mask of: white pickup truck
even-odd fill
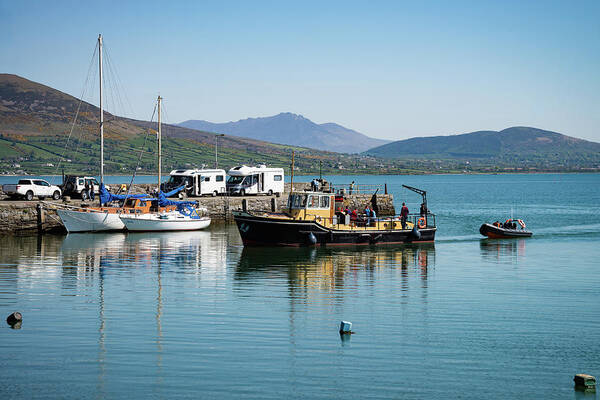
[[[24,198],[27,200],[32,200],[35,195],[41,200],[47,197],[52,197],[55,201],[61,198],[61,190],[58,186],[52,185],[45,180],[37,179],[20,179],[17,184],[6,184],[2,185],[2,190],[5,194],[14,199],[19,198]]]

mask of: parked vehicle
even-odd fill
[[[55,200],[60,199],[62,194],[60,187],[53,185],[42,179],[20,179],[17,184],[6,184],[2,186],[3,192],[12,198],[24,198],[27,200],[33,200],[34,196],[37,196],[41,201],[47,197],[51,197]]]
[[[253,167],[243,165],[232,168],[228,171],[227,192],[233,195],[260,194],[264,194],[271,195],[275,194],[278,196],[284,192],[284,172],[283,168],[269,168],[264,165]]]
[[[90,199],[90,190],[94,190],[94,193],[99,193],[100,189],[100,184],[95,177],[69,175],[65,175],[63,179],[63,184],[61,185],[64,196],[65,195],[76,197],[80,197],[84,200]],[[105,185],[108,191],[109,187]]]
[[[168,182],[161,184],[161,190],[167,192],[175,189],[183,185],[186,186],[184,191],[187,196],[195,196],[210,195],[215,196],[226,193],[226,172],[221,169],[190,169],[186,170],[181,169],[171,171]]]

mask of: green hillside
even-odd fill
[[[528,127],[513,127],[498,132],[494,131],[481,131],[458,135],[415,138],[398,141],[368,150],[365,154],[392,159],[409,159],[414,158],[437,159],[456,159],[469,160],[475,164],[518,165],[522,167],[527,166],[536,166],[543,168],[578,166],[584,168],[591,168],[598,167],[600,160],[600,144],[571,137],[554,132]]]
[[[327,174],[400,174],[516,171],[567,171],[598,170],[600,163],[600,144],[589,142],[534,128],[510,128],[500,132],[484,131],[461,135],[411,139],[392,143],[372,149],[362,154],[346,154],[271,143],[248,138],[228,135],[219,138],[219,166],[226,169],[241,164],[251,165],[260,163],[283,168],[289,173],[292,149],[296,152],[296,172],[302,174],[317,174],[320,168]],[[65,93],[15,75],[0,74],[0,174],[45,174],[72,173],[98,174],[99,166],[98,108],[91,104],[83,102],[71,136],[67,142],[79,100]],[[130,175],[136,168],[142,150],[138,173],[151,175],[156,173],[156,123],[123,118],[105,112],[105,173]],[[163,125],[163,174],[175,168],[214,166],[215,134],[173,125]]]
[[[99,109],[91,104],[83,102],[74,130],[67,146],[67,140],[79,100],[69,95],[15,75],[0,74],[0,172],[16,173],[20,171],[43,174],[60,172],[57,166],[64,152],[64,160],[61,164],[66,173],[97,173],[99,168],[99,142],[98,131]],[[300,173],[318,173],[320,161],[324,172],[340,171],[340,165],[346,170],[355,167],[344,154],[270,143],[241,137],[227,135],[219,138],[219,166],[226,169],[236,165],[264,163],[289,169],[292,149],[297,152],[296,165]],[[152,174],[156,172],[156,136],[148,133],[150,129],[156,130],[156,123],[123,118],[105,112],[105,172],[109,174],[128,174],[133,172],[138,164],[141,149],[144,149],[138,173]],[[165,172],[175,168],[188,167],[215,166],[215,134],[172,125],[163,125],[163,167]],[[357,158],[363,172],[374,173],[379,167],[373,157],[361,156]]]

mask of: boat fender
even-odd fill
[[[425,218],[422,217],[418,220],[417,224],[419,229],[424,229],[426,227],[426,223]]]
[[[421,231],[420,233],[416,226],[414,226],[410,234],[410,235],[413,239],[417,239],[417,240],[421,238]]]
[[[370,243],[373,244],[377,243],[382,238],[382,234],[378,234],[380,235],[372,236],[370,238]]]
[[[308,244],[311,245],[315,245],[317,242],[317,240],[315,236],[312,232],[310,232],[307,237]]]

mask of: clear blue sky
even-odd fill
[[[271,115],[286,111],[301,114],[317,123],[336,122],[374,137],[390,139],[460,133],[478,130],[498,130],[517,125],[534,126],[600,142],[600,1],[527,1],[367,2],[363,1],[313,2],[119,1],[26,1],[0,0],[0,72],[16,74],[77,96],[81,93],[97,36],[101,32],[131,107],[108,110],[139,119],[149,119],[157,93],[165,98],[168,122],[198,119],[219,122]]]

